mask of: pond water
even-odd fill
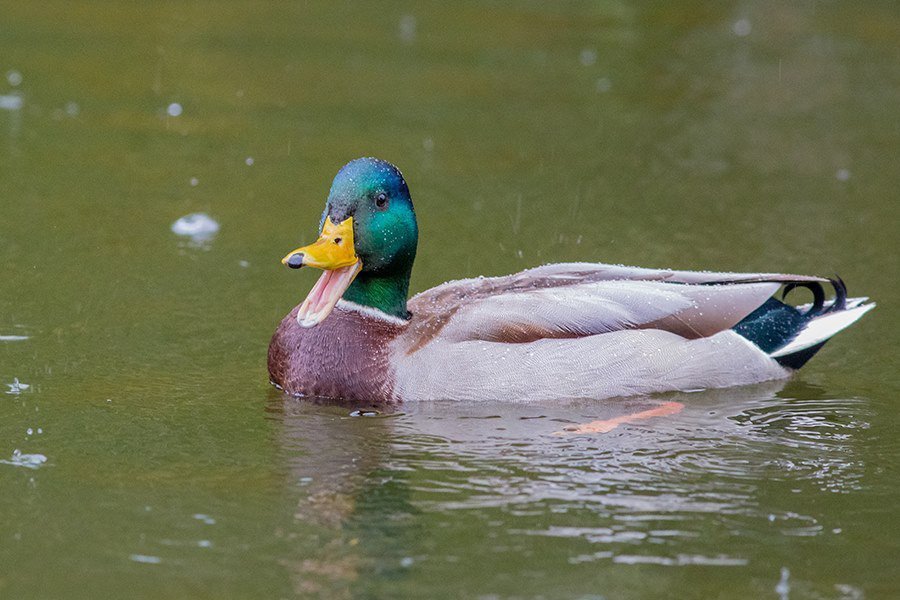
[[[539,3],[159,2],[0,2],[0,597],[7,598],[759,598],[900,598],[900,443],[897,252],[900,131],[900,11],[894,2]],[[278,320],[306,294],[316,274],[286,270],[278,261],[286,251],[312,239],[331,179],[342,163],[365,154],[392,160],[406,173],[420,218],[421,242],[412,287],[418,291],[452,278],[501,274],[548,262],[578,260],[683,268],[841,274],[853,295],[870,295],[880,307],[833,341],[795,378],[785,383],[651,398],[558,404],[434,404],[405,406],[397,413],[353,417],[356,408],[316,405],[284,397],[267,383],[266,346]],[[564,426],[650,407],[662,401],[683,402],[683,413],[620,426],[604,435],[556,436]]]

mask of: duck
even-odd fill
[[[602,399],[753,384],[788,377],[806,363],[833,335],[853,324],[876,305],[864,297],[849,298],[842,279],[793,274],[716,272],[644,268],[588,262],[547,264],[505,276],[453,280],[409,297],[410,278],[418,244],[418,226],[409,187],[399,169],[388,161],[366,156],[343,165],[333,180],[314,242],[289,252],[280,262],[293,269],[312,268],[323,272],[307,295],[278,325],[267,350],[270,382],[289,395],[372,405],[442,400],[536,402],[570,399]],[[784,298],[794,288],[810,289],[814,301],[798,306],[789,305]]]

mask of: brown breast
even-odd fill
[[[373,404],[392,403],[398,400],[394,395],[394,370],[389,359],[389,343],[404,330],[404,326],[385,321],[359,312],[338,307],[321,323],[311,328],[300,327],[296,320],[298,305],[280,323],[270,343],[268,354],[268,368],[271,380],[290,394],[345,400],[349,402]]]

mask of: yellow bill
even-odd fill
[[[281,262],[292,268],[306,266],[323,269],[323,273],[302,304],[297,315],[297,323],[304,327],[313,327],[326,318],[362,268],[362,264],[355,252],[353,237],[353,218],[349,217],[338,225],[334,225],[329,217],[327,217],[320,235],[316,242],[294,250],[286,255]]]

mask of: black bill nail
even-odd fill
[[[288,258],[287,264],[290,268],[297,269],[303,266],[303,253],[295,253]]]

